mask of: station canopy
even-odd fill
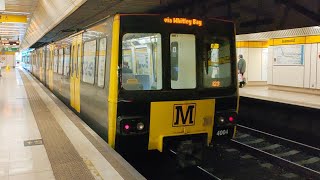
[[[320,25],[320,0],[146,0],[83,0],[81,6],[64,18],[56,25],[50,29],[44,34],[37,37],[33,35],[28,34],[37,31],[36,26],[34,31],[27,32],[26,36],[27,36],[29,44],[23,47],[38,47],[63,38],[71,34],[79,31],[87,27],[101,19],[117,13],[159,13],[163,15],[172,15],[184,17],[191,16],[195,16],[203,18],[210,17],[214,17],[235,21],[237,34],[244,34],[279,30],[297,28],[316,26]],[[6,2],[16,2],[17,4],[21,2],[33,2],[33,5],[37,4],[36,0],[6,0]],[[30,10],[24,13],[32,13],[35,7],[30,6]],[[58,1],[63,2],[60,0],[39,0],[39,3],[43,1]],[[17,7],[14,11],[23,11]],[[74,2],[82,0],[69,0]],[[24,10],[24,6],[20,5]],[[23,33],[22,35],[18,37],[23,37]]]

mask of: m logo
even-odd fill
[[[191,126],[195,125],[195,118],[196,108],[196,104],[181,104],[179,105],[174,105],[174,110],[173,123],[173,127],[184,126]]]

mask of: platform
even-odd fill
[[[0,80],[0,180],[33,180],[74,179],[110,179],[114,180],[127,179],[146,179],[141,175],[106,143],[47,89],[22,69],[12,69],[3,73],[3,75]]]
[[[282,103],[294,105],[307,107],[311,108],[320,109],[320,95],[316,95],[301,93],[284,91],[276,90],[271,90],[266,86],[246,86],[243,88],[239,88],[239,92],[240,96],[258,99],[277,102]]]

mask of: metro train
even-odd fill
[[[162,152],[170,145],[177,148],[180,142],[190,141],[200,144],[204,147],[216,142],[230,140],[236,132],[236,122],[238,106],[238,96],[235,37],[235,28],[233,22],[211,18],[172,17],[155,14],[116,14],[74,34],[63,39],[23,53],[23,67],[28,70],[45,85],[61,100],[75,112],[111,146],[121,153],[154,150]]]

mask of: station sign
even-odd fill
[[[16,48],[6,47],[5,46],[4,51],[11,52],[15,52],[19,51],[19,48]]]
[[[203,21],[198,19],[192,19],[177,17],[167,17],[163,19],[164,23],[169,24],[179,24],[191,26],[199,26],[199,27],[203,26]]]
[[[3,23],[27,23],[27,16],[23,15],[12,15],[4,14],[0,14],[0,22]]]

